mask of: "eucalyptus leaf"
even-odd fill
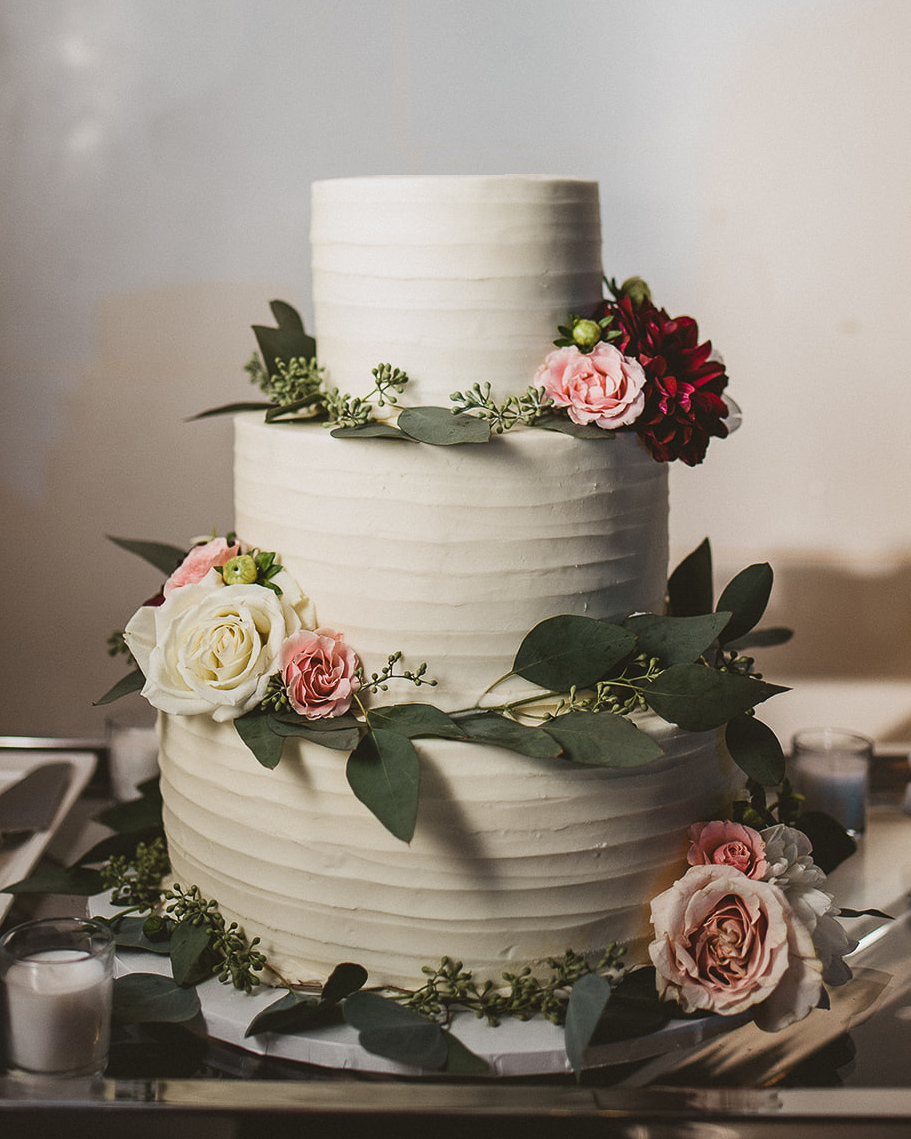
[[[108,539],[120,547],[144,559],[165,575],[169,576],[181,563],[186,555],[186,550],[167,544],[142,540],[126,539],[107,534]]]
[[[661,999],[658,994],[654,966],[648,966],[634,969],[624,975],[614,989],[593,1035],[591,1043],[596,1046],[636,1038],[656,1032],[666,1025],[680,1008],[675,1003]]]
[[[343,1019],[342,1014],[336,1003],[328,1003],[312,995],[308,996],[295,993],[288,993],[259,1013],[250,1023],[245,1032],[245,1037],[270,1032],[284,1034],[290,1034],[341,1023]]]
[[[567,692],[572,686],[588,687],[609,674],[636,648],[635,635],[627,629],[587,617],[565,614],[544,620],[532,629],[522,641],[513,664],[513,672],[540,687],[558,692]]]
[[[447,1051],[447,1055],[443,1070],[449,1074],[467,1076],[482,1075],[490,1073],[489,1064],[481,1057],[470,1051],[451,1031],[443,1030]]]
[[[724,644],[745,636],[758,623],[766,609],[773,583],[773,571],[768,563],[759,563],[748,567],[735,576],[722,592],[718,602],[718,610],[729,610],[732,615],[722,638]]]
[[[786,643],[793,638],[793,629],[777,626],[771,626],[761,629],[753,629],[742,637],[726,642],[726,647],[739,652],[749,648],[772,647]]]
[[[101,840],[83,853],[73,865],[78,866],[84,866],[107,861],[114,856],[131,856],[135,853],[138,843],[142,842],[148,844],[164,833],[160,825],[147,828],[141,831],[132,831],[121,833],[116,833]]]
[[[564,434],[579,439],[608,441],[615,438],[616,432],[598,427],[594,424],[576,424],[567,417],[553,415],[544,417],[536,421],[535,426],[548,430]]]
[[[399,429],[417,441],[433,445],[444,446],[468,443],[484,443],[490,439],[490,425],[483,419],[463,413],[453,413],[450,409],[441,407],[414,407],[402,409],[397,421]]]
[[[675,617],[647,614],[638,614],[627,618],[623,625],[637,636],[639,650],[650,657],[658,657],[664,666],[682,663],[693,663],[710,647],[719,636],[730,618],[730,613],[720,612],[688,617]]]
[[[572,986],[567,1007],[565,1025],[565,1049],[573,1071],[578,1076],[584,1067],[584,1056],[611,995],[611,987],[606,979],[594,973],[589,973],[578,979]]]
[[[358,1031],[360,1044],[367,1050],[406,1065],[439,1071],[446,1064],[449,1052],[446,1038],[440,1026],[419,1013],[372,992],[360,991],[347,998],[343,1006],[346,1021]]]
[[[772,729],[752,716],[745,713],[735,717],[726,725],[725,742],[733,759],[749,778],[766,787],[778,786],[786,775],[786,759],[780,743]]]
[[[788,689],[736,673],[722,672],[697,664],[682,664],[673,666],[656,678],[643,684],[642,693],[649,707],[664,719],[690,731],[707,731],[719,727],[774,695]]]
[[[368,709],[367,721],[371,728],[384,728],[411,738],[427,737],[460,739],[464,736],[461,728],[447,715],[432,705],[417,703],[413,704],[394,705]]]
[[[419,778],[419,760],[413,745],[404,735],[384,729],[372,729],[363,737],[358,746],[349,756],[346,771],[348,783],[356,796],[394,836],[405,842],[410,842],[415,828],[418,804]]]
[[[240,401],[211,408],[188,417],[188,422],[230,414],[251,411],[258,411],[268,409],[275,405],[267,401]]]
[[[320,392],[314,392],[306,396],[285,404],[270,404],[264,418],[267,423],[275,422],[284,416],[293,415],[298,412],[318,404],[321,399]]]
[[[101,706],[109,704],[125,696],[142,689],[145,682],[145,677],[141,670],[136,668],[125,676],[119,681],[100,698],[92,706]]]
[[[672,573],[668,582],[669,613],[676,617],[696,616],[710,613],[713,609],[713,586],[711,546],[707,538],[683,560]]]
[[[638,729],[632,721],[625,717],[607,712],[577,710],[563,714],[547,722],[546,729],[562,746],[565,758],[580,764],[611,767],[630,767],[650,762],[662,755],[662,749],[650,736]]]
[[[532,758],[553,758],[562,754],[562,747],[551,734],[539,727],[524,725],[492,711],[488,711],[457,718],[456,722],[466,740],[504,748]]]
[[[118,947],[139,950],[165,956],[170,954],[169,936],[159,941],[152,941],[144,933],[146,918],[139,916],[125,916],[112,923],[115,943]]]
[[[325,1003],[334,1004],[346,998],[363,987],[367,980],[368,976],[367,970],[359,964],[350,962],[343,962],[335,967],[325,983],[322,990],[320,999]]]
[[[346,439],[365,438],[387,438],[401,440],[414,443],[418,441],[395,426],[384,423],[369,422],[361,425],[342,426],[334,428],[329,433],[334,438]]]
[[[242,740],[252,752],[260,764],[269,769],[274,769],[281,760],[284,741],[284,736],[276,732],[269,716],[254,712],[236,718],[233,722],[235,729]]]
[[[96,820],[111,828],[119,834],[137,835],[142,832],[162,831],[162,803],[160,793],[156,785],[155,790],[137,799],[115,804],[101,811],[95,816]]]
[[[158,974],[144,973],[131,973],[114,979],[112,1015],[114,1021],[121,1024],[181,1023],[192,1019],[200,1013],[200,1002],[196,990],[182,988],[172,979]]]
[[[207,927],[203,924],[196,925],[189,921],[182,921],[176,925],[172,933],[169,945],[169,952],[174,980],[181,985],[195,983],[208,972],[200,964],[201,958],[208,948],[210,933]]]
[[[333,721],[313,721],[282,719],[270,715],[266,717],[269,729],[281,738],[291,737],[304,739],[335,750],[350,751],[356,747],[360,739],[360,730],[353,718],[346,718],[346,723],[335,725]]]
[[[106,888],[99,871],[84,867],[69,868],[52,868],[41,870],[11,885],[4,885],[2,892],[12,894],[55,894],[71,896],[91,896],[103,892]]]
[[[289,303],[282,301],[272,301],[269,306],[279,327],[273,328],[254,324],[253,328],[264,364],[270,376],[278,373],[276,360],[287,361],[293,358],[311,359],[316,356],[316,341],[306,333],[299,313]]]

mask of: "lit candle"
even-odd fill
[[[872,741],[852,733],[826,729],[812,732],[801,732],[794,736],[793,781],[796,790],[803,795],[807,809],[828,813],[853,834],[860,834],[865,830],[870,756],[872,752]]]
[[[47,922],[31,922],[12,931],[3,938],[7,1059],[10,1067],[33,1073],[75,1075],[101,1071],[105,1064],[109,1045],[112,992],[112,943],[108,932],[89,923],[54,918]],[[84,931],[67,947],[61,947],[60,927],[69,923]],[[39,948],[35,927],[54,926],[55,935],[43,940],[55,948]],[[87,926],[92,928],[90,945],[84,932]],[[20,931],[27,931],[28,937],[20,936]]]

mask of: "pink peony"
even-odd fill
[[[765,844],[760,834],[751,828],[733,822],[717,821],[693,824],[688,831],[692,844],[686,858],[690,865],[714,864],[731,866],[755,880],[761,880],[766,876],[769,866],[765,856]]]
[[[355,675],[359,662],[356,653],[343,642],[342,634],[327,628],[320,628],[314,631],[303,630],[290,637],[284,644],[281,659],[281,672],[289,702],[296,712],[308,718],[322,718],[339,716],[347,711],[361,683]]]
[[[166,581],[163,588],[163,595],[166,599],[174,589],[201,581],[211,568],[223,565],[240,552],[240,546],[237,542],[229,546],[225,538],[218,537],[206,542],[195,545],[187,554],[179,566]]]
[[[645,406],[644,385],[647,377],[639,362],[624,355],[610,343],[599,343],[588,353],[583,353],[573,346],[562,347],[551,352],[536,372],[535,383],[544,387],[545,394],[558,406],[567,408],[570,419],[580,425],[593,423],[602,428],[613,429],[634,423]]]
[[[758,1027],[773,1032],[806,1016],[818,1003],[822,988],[821,969],[809,932],[795,916],[782,892],[772,884],[751,879],[732,867],[721,865],[693,865],[673,886],[652,901],[652,917],[656,938],[648,948],[656,970],[659,996],[678,1002],[686,1012],[705,1009],[726,1016],[752,1009]]]

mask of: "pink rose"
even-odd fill
[[[588,353],[582,353],[574,345],[553,350],[538,369],[535,378],[536,384],[543,385],[546,394],[557,406],[568,408],[570,420],[581,425],[593,423],[600,427],[611,429],[634,423],[644,409],[645,399],[643,389],[646,379],[645,372],[637,360],[625,356],[611,344],[600,342]]]
[[[163,588],[163,596],[167,598],[174,589],[201,581],[211,568],[223,565],[240,552],[240,546],[237,542],[229,546],[224,538],[218,537],[206,542],[195,545],[188,553],[180,565],[167,580]]]
[[[752,1008],[755,1021],[760,1028],[773,1032],[807,1015],[818,1003],[822,988],[821,969],[809,932],[794,915],[782,892],[771,884],[750,879],[736,869],[722,865],[693,865],[679,881],[652,901],[652,920],[657,936],[648,949],[656,970],[659,995],[664,999],[676,1000],[686,1012],[703,1009],[727,1016]]]
[[[691,825],[688,832],[692,842],[687,858],[689,865],[700,865],[713,864],[730,866],[742,872],[752,879],[762,880],[770,867],[765,857],[765,844],[759,832],[743,825],[727,821],[713,821]]]
[[[343,642],[342,634],[327,628],[320,628],[314,631],[303,630],[291,636],[284,644],[281,657],[281,671],[290,705],[300,714],[309,718],[335,717],[344,714],[361,684],[355,675],[359,662],[353,650]]]

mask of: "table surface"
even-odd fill
[[[558,1118],[580,1127],[602,1118],[654,1121],[643,1135],[678,1134],[661,1129],[692,1119],[726,1121],[725,1136],[765,1134],[764,1124],[809,1139],[817,1122],[824,1121],[828,1139],[844,1124],[846,1136],[908,1134],[911,1121],[911,818],[900,809],[908,773],[906,755],[877,757],[869,828],[856,854],[829,875],[829,885],[842,907],[885,909],[895,920],[853,919],[850,929],[863,937],[853,960],[856,981],[832,993],[832,1010],[820,1010],[782,1034],[761,1034],[750,1023],[713,1042],[639,1063],[585,1073],[578,1084],[569,1076],[470,1082],[439,1077],[398,1080],[277,1061],[196,1036],[177,1026],[120,1030],[104,1081],[48,1087],[0,1077],[0,1125],[14,1126],[19,1111],[28,1111],[30,1139],[39,1139],[33,1121],[47,1119],[50,1134],[57,1111],[80,1109],[96,1135],[105,1135],[126,1108],[142,1105],[144,1119],[161,1111],[171,1130],[159,1132],[180,1139],[182,1122],[200,1139],[199,1118],[244,1119],[270,1115],[270,1134],[281,1135],[282,1120],[303,1116],[346,1121],[344,1134],[360,1134],[380,1117],[406,1131],[431,1115],[438,1136],[440,1119],[459,1120],[480,1135],[509,1119],[533,1124],[536,1139]],[[91,818],[103,804],[96,784],[78,804],[47,850],[48,859],[63,864],[96,841],[102,831]],[[43,913],[82,912],[84,899],[19,898],[6,924]]]

